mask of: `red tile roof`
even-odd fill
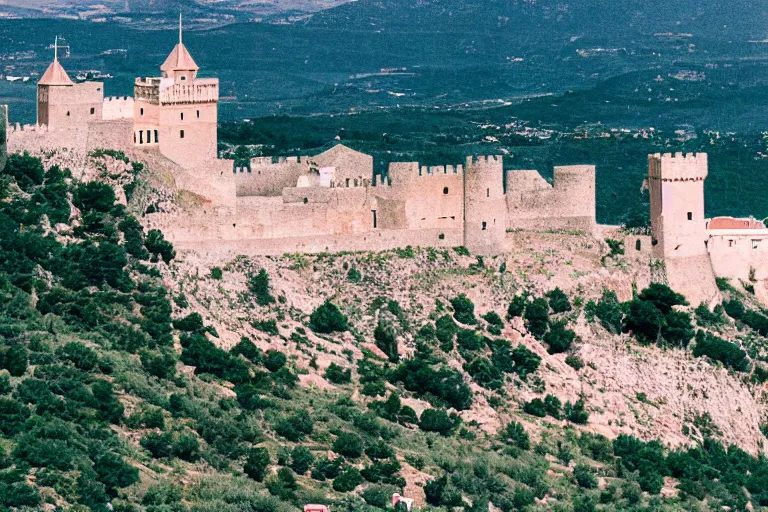
[[[709,222],[708,229],[718,229],[741,230],[761,229],[765,229],[765,226],[762,221],[757,220],[753,218],[739,219],[731,217],[718,217],[713,219]]]

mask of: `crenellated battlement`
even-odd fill
[[[34,133],[43,134],[48,132],[48,128],[43,125],[36,125],[28,124],[22,125],[18,123],[13,124],[9,124],[7,132],[9,134],[15,134]]]
[[[457,175],[462,175],[464,172],[464,165],[445,165],[443,166],[423,166],[419,167],[419,173],[418,175],[423,177],[428,176]]]
[[[299,156],[281,156],[277,157],[273,156],[266,156],[262,157],[255,157],[250,159],[251,167],[265,167],[286,164],[309,164],[307,157]]]
[[[670,153],[649,155],[649,178],[664,181],[704,181],[708,175],[708,155],[705,153],[694,153],[686,154],[679,152],[674,154]]]
[[[159,101],[161,105],[191,104],[204,103],[214,103],[218,101],[219,97],[219,84],[218,79],[199,79],[189,83],[175,83],[166,87],[160,86],[159,97]]]
[[[122,97],[105,97],[102,103],[102,120],[126,119],[130,119],[134,117],[134,97],[124,96]]]
[[[487,156],[483,155],[479,155],[477,156],[471,156],[466,158],[467,166],[474,165],[503,165],[503,156],[499,155],[491,155]]]

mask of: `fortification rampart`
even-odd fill
[[[529,229],[534,230],[567,229],[592,231],[596,224],[595,177],[595,167],[584,165],[555,167],[552,186],[536,171],[508,171],[506,175],[507,219],[507,229]]]
[[[692,154],[686,154],[679,152],[674,154],[670,153],[649,155],[649,178],[667,181],[704,181],[708,175],[708,156],[706,153]]]
[[[503,157],[499,156],[468,157],[465,164],[464,183],[464,245],[471,251],[482,254],[496,254],[504,251],[506,244],[506,235],[507,215],[503,182]]]
[[[102,116],[103,120],[134,119],[134,101],[133,97],[125,96],[123,97],[108,97],[103,99]]]
[[[274,197],[281,196],[285,188],[295,187],[300,176],[307,174],[310,169],[309,161],[303,157],[283,157],[279,158],[265,157],[259,157],[250,160],[250,168],[242,167],[234,172],[234,181],[236,185],[237,197],[260,196]]]
[[[462,228],[464,192],[463,187],[464,169],[462,165],[452,165],[431,167],[421,166],[415,162],[390,164],[386,183],[379,177],[372,192],[377,198],[377,223],[384,229],[435,229],[445,231]]]

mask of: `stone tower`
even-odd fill
[[[707,247],[708,240],[704,204],[704,182],[708,174],[707,154],[678,154],[650,155],[648,183],[651,207],[652,251],[653,257],[664,262],[668,284],[674,290],[685,295],[694,307],[703,302],[710,304],[720,299]]]
[[[464,170],[464,244],[471,252],[483,255],[491,255],[504,252],[505,248],[507,217],[507,209],[503,186],[503,158],[499,156],[468,157]]]
[[[98,120],[102,119],[103,93],[103,82],[88,82],[76,84],[71,80],[58,59],[58,39],[54,45],[54,59],[41,78],[37,85],[37,125],[45,126],[50,130],[67,130],[80,128],[92,120]]]
[[[179,32],[179,42],[160,68],[161,76],[152,78],[136,78],[134,90],[134,143],[137,147],[158,148],[162,154],[184,167],[192,167],[217,158],[217,110],[219,81],[215,78],[201,79],[197,77],[199,68],[183,43],[180,17]]]

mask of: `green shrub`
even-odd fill
[[[395,363],[399,360],[399,353],[398,344],[394,328],[389,323],[385,322],[380,318],[378,323],[374,331],[374,335],[375,345],[386,355],[390,362]]]
[[[269,320],[256,321],[252,321],[251,324],[254,328],[267,334],[274,336],[279,336],[279,330],[276,321],[273,319],[267,319]]]
[[[723,308],[728,316],[734,319],[739,320],[743,318],[746,312],[746,308],[744,306],[742,302],[737,299],[731,299],[723,303]]]
[[[316,333],[329,334],[336,332],[343,332],[348,330],[348,321],[346,316],[342,314],[338,307],[328,300],[313,311],[310,317],[310,326]]]
[[[577,464],[574,468],[573,475],[576,482],[579,487],[587,489],[592,489],[597,488],[598,482],[592,469],[587,464]]]
[[[271,463],[269,453],[266,448],[260,447],[250,449],[244,468],[244,473],[251,478],[259,482],[263,482],[266,475],[267,469]]]
[[[674,305],[689,305],[683,295],[676,293],[667,286],[660,283],[652,283],[649,287],[643,290],[638,297],[639,299],[653,304],[665,315],[671,311]]]
[[[326,370],[324,375],[327,380],[335,384],[346,384],[351,382],[351,369],[345,369],[335,363],[331,363]]]
[[[713,327],[721,325],[725,323],[725,319],[723,315],[724,311],[721,305],[716,306],[712,312],[704,302],[695,309],[695,314],[697,322],[699,325],[707,327]]]
[[[339,474],[333,481],[333,489],[338,492],[350,492],[363,482],[363,479],[360,473],[360,471],[353,467],[347,467],[339,473]]]
[[[387,459],[395,456],[394,450],[387,444],[384,441],[380,440],[376,442],[368,445],[365,450],[366,455],[373,460]]]
[[[12,343],[3,354],[0,350],[0,364],[2,368],[8,371],[11,376],[15,377],[19,377],[25,374],[28,366],[28,350],[22,343]]]
[[[344,462],[344,458],[337,458],[331,461],[327,458],[324,458],[317,461],[311,475],[312,478],[319,481],[324,481],[328,479],[335,479],[341,472]]]
[[[749,370],[749,363],[746,352],[740,348],[737,344],[726,341],[710,333],[699,330],[696,334],[694,346],[692,352],[695,357],[707,356],[714,360],[719,361],[727,367],[733,368],[734,370],[744,372]]]
[[[671,310],[666,315],[666,324],[662,329],[662,336],[664,340],[672,345],[680,348],[684,348],[688,346],[695,333],[691,320],[691,316],[688,313]]]
[[[296,446],[291,453],[291,457],[290,466],[293,471],[300,475],[306,474],[309,470],[316,459],[309,450],[302,446]]]
[[[458,328],[450,315],[445,315],[438,318],[436,322],[436,328],[435,335],[440,344],[440,349],[447,353],[452,351],[454,347],[454,341]]]
[[[368,505],[383,509],[387,509],[391,501],[391,497],[394,492],[396,492],[396,489],[390,486],[383,486],[377,485],[368,487],[361,492],[361,496]]]
[[[518,422],[511,422],[506,425],[504,429],[500,431],[499,436],[502,441],[506,443],[511,444],[523,450],[530,450],[530,439],[522,424]]]
[[[354,434],[346,432],[341,432],[337,437],[332,446],[333,451],[347,458],[355,459],[360,457],[363,452],[363,442],[361,438]]]
[[[600,434],[596,434],[585,432],[581,434],[578,444],[581,450],[584,455],[594,460],[602,462],[609,462],[613,460],[613,446],[610,440],[606,437]]]
[[[301,410],[291,416],[285,417],[279,420],[275,426],[276,433],[281,436],[290,441],[297,442],[303,439],[306,435],[310,435],[313,431],[314,427],[314,421],[306,410]]]
[[[182,331],[189,332],[194,332],[202,330],[204,328],[204,324],[202,316],[198,312],[193,312],[183,318],[179,319],[173,321],[173,325],[175,329]]]
[[[561,409],[562,405],[559,399],[552,395],[549,394],[545,396],[544,403],[546,414],[556,419],[562,419],[562,414]]]
[[[276,372],[281,369],[285,366],[287,362],[287,358],[285,354],[279,351],[275,350],[268,350],[265,355],[264,366],[272,373]]]
[[[604,287],[602,295],[597,304],[592,301],[588,302],[586,309],[587,316],[591,318],[597,317],[602,327],[612,333],[617,334],[621,332],[623,323],[624,314],[615,292]]]
[[[459,296],[450,300],[451,305],[454,310],[454,318],[459,322],[466,325],[473,325],[477,323],[474,313],[474,305],[470,299],[464,294],[460,294]]]
[[[578,356],[573,354],[569,354],[565,359],[565,363],[577,371],[581,370],[585,365],[584,361]]]
[[[253,294],[258,305],[265,306],[275,303],[275,298],[271,295],[270,279],[268,274],[265,269],[261,268],[257,274],[248,276],[248,287],[251,293]]]
[[[145,246],[147,250],[152,256],[152,260],[155,261],[160,257],[167,265],[175,258],[176,254],[172,244],[164,239],[162,232],[156,229],[152,229],[148,233],[145,239]]]
[[[356,283],[361,281],[362,277],[362,276],[359,270],[354,267],[351,267],[348,272],[347,275],[347,280],[350,282]]]
[[[623,241],[608,238],[604,240],[609,247],[610,251],[610,258],[618,255],[624,255],[625,253],[624,245]]]
[[[80,183],[75,186],[72,199],[74,206],[83,212],[95,211],[102,213],[107,213],[113,208],[116,198],[114,191],[110,185],[96,181],[84,183]]]
[[[517,317],[522,317],[525,312],[527,304],[527,298],[522,295],[516,295],[509,304],[507,312],[507,318],[510,319]]]
[[[549,354],[558,354],[569,351],[576,337],[575,331],[566,328],[566,321],[557,321],[550,323],[550,330],[544,335],[543,341],[548,345],[547,350]]]
[[[223,270],[219,267],[212,267],[211,270],[211,278],[217,280],[221,280],[223,277]]]
[[[68,361],[77,368],[84,371],[91,371],[98,365],[98,353],[81,342],[69,342],[56,350],[57,356],[63,360]]]
[[[573,310],[568,296],[558,287],[545,294],[549,301],[549,306],[554,313],[563,313]]]
[[[532,400],[523,404],[523,411],[528,414],[533,416],[542,418],[546,417],[547,413],[547,409],[543,401],[538,398]]]
[[[524,316],[526,327],[531,334],[537,339],[541,339],[547,330],[549,322],[549,306],[546,300],[542,298],[537,298],[526,306]]]
[[[495,326],[500,328],[504,326],[502,318],[494,311],[490,311],[481,317],[491,326]]]
[[[629,309],[625,321],[625,330],[631,333],[641,341],[645,342],[654,343],[658,341],[661,335],[662,328],[667,324],[664,315],[653,303],[635,299],[629,303]]]
[[[460,329],[457,334],[456,340],[460,350],[469,351],[477,351],[485,347],[483,340],[474,330],[466,329]]]
[[[427,409],[422,412],[419,423],[419,428],[427,432],[436,432],[442,435],[448,435],[454,427],[454,423],[445,411],[436,409]]]
[[[565,415],[567,420],[575,424],[584,425],[588,423],[589,413],[585,409],[585,405],[583,400],[579,400],[574,403],[566,402],[564,409]]]
[[[149,451],[153,458],[161,458],[170,457],[172,454],[172,449],[173,437],[171,433],[158,433],[152,432],[145,435],[140,441],[141,446],[145,449]]]

